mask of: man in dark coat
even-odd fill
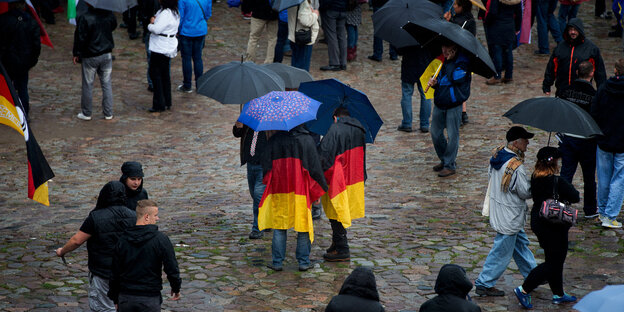
[[[327,71],[335,71],[346,70],[347,56],[346,12],[349,11],[349,0],[320,0],[319,10],[321,14],[322,27],[328,47],[328,57],[329,65],[320,67],[320,70]]]
[[[323,207],[332,227],[332,244],[323,256],[326,261],[350,261],[350,254],[346,230],[351,224],[352,220],[364,217],[365,211],[364,183],[366,179],[365,150],[366,139],[365,135],[366,131],[359,121],[349,115],[349,111],[343,107],[338,107],[334,113],[334,122],[320,143],[319,150],[322,168],[328,185],[328,192],[322,197]]]
[[[495,85],[501,83],[510,83],[513,79],[513,49],[517,42],[516,33],[520,30],[522,17],[522,9],[520,3],[513,5],[508,5],[498,0],[489,0],[489,10],[486,12],[482,10],[480,11],[483,21],[489,52],[496,69],[496,75],[485,82],[489,85]],[[504,77],[501,76],[503,69],[505,73]]]
[[[29,12],[25,11],[25,2],[22,0],[9,3],[9,11],[0,16],[0,55],[0,59],[12,81],[27,116],[29,112],[28,77],[29,70],[37,64],[41,49],[40,36],[40,27]]]
[[[148,199],[148,195],[147,191],[143,187],[143,178],[144,176],[141,163],[133,161],[128,162],[124,162],[121,168],[122,174],[120,178],[120,182],[124,184],[126,188],[126,207],[135,211],[138,200]]]
[[[412,98],[414,91],[414,86],[416,86],[420,96],[420,101],[419,120],[420,118],[419,128],[421,132],[425,133],[429,132],[429,121],[431,114],[431,100],[426,98],[420,80],[420,78],[432,59],[430,53],[425,49],[420,46],[412,46],[399,49],[398,52],[402,55],[401,66],[401,86],[402,92],[401,105],[403,118],[401,124],[397,129],[398,131],[411,132],[413,116],[412,111]]]
[[[603,60],[601,56],[599,48],[586,38],[582,21],[577,18],[572,18],[567,25],[563,35],[564,40],[558,44],[550,58],[545,71],[542,89],[546,95],[550,95],[552,85],[554,84],[557,89],[555,94],[559,97],[562,90],[577,79],[578,65],[583,61],[589,61],[594,67],[594,78],[599,89],[606,80],[606,73]]]
[[[126,201],[125,187],[120,181],[110,181],[100,191],[95,208],[89,214],[78,231],[63,247],[56,250],[56,255],[61,257],[79,247],[87,241],[89,277],[89,306],[94,311],[116,311],[113,301],[108,298],[107,293],[109,289],[109,279],[111,278],[114,249],[119,238],[125,229],[135,224],[136,220],[136,213],[124,206]]]
[[[596,180],[595,176],[596,168],[596,140],[593,138],[582,138],[567,134],[557,134],[560,138],[559,149],[562,157],[561,168],[561,177],[571,184],[579,162],[582,170],[584,186],[584,204],[583,209],[586,218],[594,218],[598,216],[596,198]],[[593,65],[587,61],[583,61],[578,66],[578,78],[569,86],[563,89],[561,93],[561,98],[574,103],[589,113],[592,100],[596,93],[592,83],[594,72]]]
[[[135,311],[156,312],[161,311],[162,296],[161,295],[163,266],[170,284],[172,300],[180,300],[181,279],[173,245],[167,236],[158,230],[156,223],[159,219],[157,203],[150,200],[141,200],[138,204],[136,213],[137,217],[136,225],[126,229],[116,245],[113,260],[113,267],[108,296],[117,305],[120,311]]]
[[[349,312],[353,311],[362,312],[381,312],[385,311],[379,300],[379,295],[376,284],[375,277],[371,269],[364,267],[358,267],[346,278],[339,292],[339,295],[333,297],[327,306],[324,312]]]
[[[449,311],[460,312],[480,312],[481,308],[469,300],[468,294],[473,286],[470,280],[467,278],[465,270],[460,266],[453,264],[446,264],[441,268],[436,281],[434,290],[439,295],[427,301],[419,308],[419,312],[445,312]]]

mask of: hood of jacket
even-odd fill
[[[460,266],[453,264],[446,264],[441,268],[436,281],[434,289],[437,294],[442,295],[448,294],[457,296],[465,299],[473,286],[472,282],[467,277],[464,269]]]
[[[619,75],[621,76],[615,76],[611,77],[607,80],[605,88],[606,88],[606,92],[615,97],[624,97],[624,75]]]
[[[104,186],[101,190],[98,197],[95,209],[94,210],[106,208],[112,206],[126,206],[126,193],[125,191],[126,185],[118,181],[111,181],[104,185]]]
[[[517,154],[510,152],[504,148],[503,148],[492,156],[490,160],[490,164],[495,170],[499,170],[508,160],[516,156],[516,155]]]
[[[358,267],[347,277],[340,290],[339,295],[351,295],[376,301],[379,301],[379,296],[376,285],[375,277],[371,269],[363,267]]]
[[[147,225],[137,225],[130,227],[126,229],[124,234],[127,241],[134,246],[138,246],[143,244],[147,241],[151,240],[158,232],[158,226],[153,224]]]
[[[577,18],[572,18],[568,23],[562,35],[565,41],[571,44],[572,45],[576,45],[581,43],[584,42],[586,35],[585,37],[584,27],[581,19]],[[571,26],[578,30],[579,34],[579,36],[574,40],[571,39],[568,34],[568,30]]]
[[[365,134],[366,130],[362,124],[361,125],[360,121],[350,116],[345,116],[343,117],[339,117],[338,122],[342,123],[358,128],[363,132],[364,132]]]

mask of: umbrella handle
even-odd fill
[[[444,63],[443,61],[439,66],[434,74],[431,78],[437,78],[437,75],[438,77],[440,70],[441,72],[441,68]],[[430,88],[430,87],[428,84],[426,88],[424,91],[424,93],[427,93]]]

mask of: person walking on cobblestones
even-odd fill
[[[111,277],[114,248],[119,238],[125,229],[135,224],[136,220],[136,213],[124,206],[126,202],[125,187],[120,181],[112,181],[103,186],[99,194],[95,208],[89,214],[78,231],[63,247],[56,250],[56,256],[61,257],[79,247],[87,241],[89,280],[89,305],[92,311],[105,312],[112,312],[116,311],[113,301],[107,297],[107,293],[109,289],[109,281]]]
[[[82,63],[82,84],[81,111],[76,118],[87,121],[92,119],[92,94],[93,84],[96,72],[100,78],[100,82],[102,90],[102,101],[103,113],[106,120],[113,119],[113,104],[111,80],[112,68],[112,56],[111,52],[114,47],[114,42],[112,32],[117,26],[117,22],[115,17],[111,11],[96,9],[87,3],[88,7],[88,11],[77,18],[74,36],[73,53],[73,64]]]
[[[121,168],[122,174],[120,178],[120,182],[124,183],[126,190],[126,207],[135,211],[138,200],[148,199],[148,195],[147,191],[143,187],[143,176],[144,176],[141,163],[133,161],[128,162],[124,162]]]
[[[142,200],[138,202],[136,213],[136,225],[127,228],[118,240],[113,258],[113,265],[108,296],[115,304],[120,312],[132,311],[151,312],[161,312],[162,294],[162,277],[163,266],[171,287],[171,300],[180,300],[181,278],[173,246],[168,236],[159,231],[156,223],[159,219],[157,204],[151,200]]]
[[[485,261],[482,271],[475,282],[477,296],[504,296],[504,291],[494,288],[496,282],[506,269],[512,257],[515,261],[521,274],[526,278],[536,265],[533,254],[528,247],[529,241],[524,229],[528,207],[526,201],[531,195],[530,183],[524,167],[524,155],[530,140],[535,134],[527,132],[523,127],[514,126],[509,129],[506,135],[507,144],[496,149],[490,160],[490,165],[488,170],[489,180],[489,199],[489,204],[490,224],[497,233],[492,247]]]

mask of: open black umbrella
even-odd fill
[[[297,89],[301,83],[310,81],[314,80],[308,71],[284,64],[280,63],[271,63],[260,65],[274,72],[278,75],[283,79],[285,84],[285,88],[292,89]]]
[[[217,66],[212,68],[203,74],[197,81],[197,93],[210,97],[224,104],[242,104],[273,91],[284,91],[285,87],[283,79],[273,71],[252,62],[240,62],[237,61],[226,64]]]
[[[600,128],[589,114],[577,105],[569,101],[554,97],[538,97],[523,101],[513,107],[503,115],[515,123],[532,126],[550,132],[559,132],[587,137],[602,135]]]
[[[469,54],[470,60],[469,70],[486,78],[492,77],[496,72],[495,67],[487,51],[473,34],[458,25],[442,19],[421,19],[417,20],[413,20],[404,25],[403,28],[434,55],[440,55],[442,43],[450,41],[453,42],[463,49],[463,51]]]
[[[410,21],[431,18],[438,19],[442,18],[442,8],[438,5],[428,0],[389,0],[384,6],[372,15],[374,30],[374,35],[388,42],[397,48],[419,45],[419,42],[401,27]]]

